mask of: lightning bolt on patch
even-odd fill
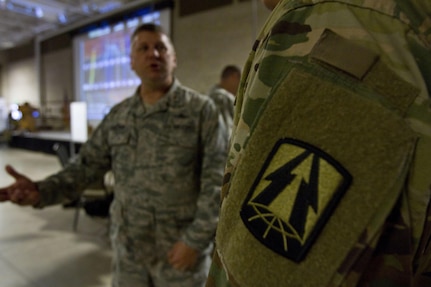
[[[351,184],[352,178],[349,172],[327,153],[307,143],[293,139],[287,138],[278,141],[270,153],[242,206],[240,215],[248,230],[265,246],[283,256],[297,262],[302,261],[343,195]]]

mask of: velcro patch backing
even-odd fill
[[[378,55],[372,51],[343,38],[329,29],[325,29],[319,40],[313,48],[310,54],[311,58],[318,60],[349,74],[359,79],[362,79],[378,59]]]
[[[229,194],[222,203],[220,220],[216,240],[225,265],[240,286],[280,286],[280,281],[285,286],[326,286],[365,230],[370,226],[382,224],[395,203],[404,182],[416,141],[416,136],[398,114],[367,98],[353,93],[330,80],[316,75],[299,68],[294,68],[270,96],[257,124],[252,130],[252,134],[232,178]],[[295,172],[298,178],[310,178],[309,172],[314,169],[333,171],[319,174],[320,178],[303,182],[307,195],[301,201],[303,212],[294,211],[295,201],[298,197],[301,181],[296,182],[296,188],[279,193],[281,183],[266,190],[268,186],[282,179],[273,173],[308,150],[308,157],[298,158],[298,162],[304,166],[305,173]],[[289,242],[285,245],[279,234],[269,236],[278,239],[265,241],[256,238],[260,236],[265,238],[264,227],[249,227],[253,221],[252,212],[256,214],[257,221],[271,227],[266,234],[266,238],[276,227],[274,213],[285,222],[295,213],[300,220],[300,226],[284,232],[286,238],[294,230],[301,230],[294,240],[301,243],[300,249],[309,251],[287,256],[281,256]],[[328,198],[318,198],[318,211],[314,211],[316,197],[310,182],[319,182],[319,186],[327,186],[326,191]],[[339,186],[347,186],[345,169],[352,177],[352,184],[345,190]],[[331,215],[318,212],[324,206],[331,206]],[[288,177],[293,174],[288,167],[284,175]],[[265,209],[271,212],[263,220]],[[278,233],[285,225],[278,224]],[[337,168],[332,159],[337,162],[342,169]],[[307,238],[314,238],[307,246]],[[313,162],[313,158],[317,158],[319,163]]]
[[[410,84],[403,80],[379,60],[378,54],[349,40],[344,38],[328,29],[325,29],[310,54],[311,58],[344,72],[364,82],[367,86],[372,88],[388,101],[391,106],[403,116],[414,100],[419,95],[419,90]]]

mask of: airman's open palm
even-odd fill
[[[38,203],[40,199],[40,195],[38,191],[37,186],[32,180],[22,174],[18,173],[12,166],[8,165],[5,168],[6,172],[10,175],[15,179],[15,183],[12,184],[6,187],[0,188],[0,202],[8,200],[19,205],[25,206],[28,205],[34,205]]]

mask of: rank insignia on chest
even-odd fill
[[[258,240],[268,248],[279,254],[296,262],[302,261],[351,183],[351,176],[348,171],[329,155],[320,149],[301,141],[287,138],[279,140],[271,151],[248,194],[242,206],[240,215],[245,225],[254,236]]]

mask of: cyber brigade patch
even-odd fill
[[[256,180],[250,190],[242,206],[240,213],[241,218],[248,229],[262,244],[277,253],[296,262],[302,261],[343,195],[351,184],[352,176],[338,162],[325,152],[304,142],[293,139],[287,138],[278,141],[275,145],[264,164]]]

